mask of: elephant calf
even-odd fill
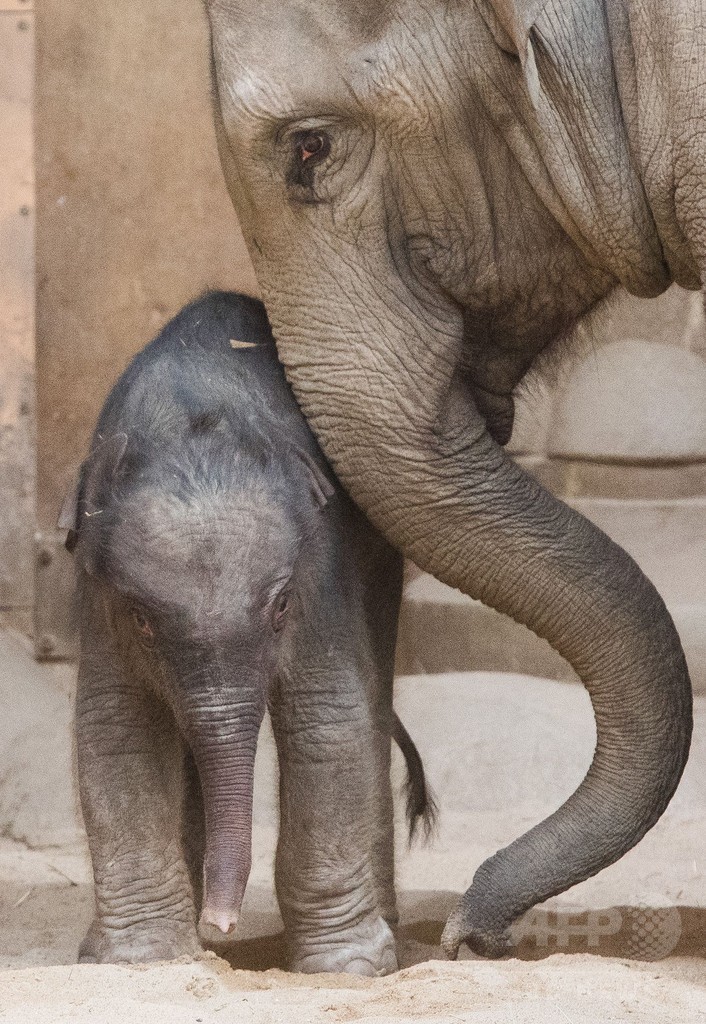
[[[236,925],[250,868],[254,760],[258,731],[269,704],[280,761],[281,828],[276,860],[276,887],[295,969],[306,971],[340,970],[373,975],[395,970],[392,814],[389,768],[391,731],[405,752],[411,776],[410,823],[431,810],[420,760],[390,704],[402,560],[327,475],[323,458],[286,384],[263,306],[251,298],[215,292],[186,307],[130,365],[106,402],[76,489],[61,514],[70,549],[75,549],[80,609],[81,647],[76,717],[79,784],[96,885],[96,915],[79,955],[85,961],[140,961],[175,957],[199,949],[196,906],[200,904],[200,925],[229,933]]]

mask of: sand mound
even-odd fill
[[[296,976],[273,970],[263,973],[232,970],[225,962],[216,958],[193,964],[166,964],[145,968],[80,966],[17,970],[4,974],[0,1008],[1,1019],[17,1024],[219,1024],[230,1021],[266,1024],[327,1024],[352,1021],[379,1024],[408,1021],[418,1024],[498,1024],[499,1020],[536,1024],[592,1024],[631,1020],[647,1024],[694,1024],[706,1016],[706,993],[695,981],[696,969],[684,961],[678,971],[673,963],[668,986],[659,970],[651,966],[581,957],[555,956],[532,966],[520,963],[429,963],[406,969],[393,977],[379,980],[356,979],[340,975]]]

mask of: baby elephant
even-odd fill
[[[287,386],[262,303],[236,294],[214,293],[186,307],[128,367],[106,402],[78,483],[59,519],[75,552],[80,610],[81,651],[76,716],[79,785],[95,878],[97,914],[79,953],[82,960],[135,962],[189,955],[199,948],[197,921],[228,934],[236,925],[250,868],[254,760],[257,739],[266,706],[270,708],[280,763],[280,834],[276,859],[276,887],[295,970],[383,974],[397,968],[391,925],[397,920],[393,878],[390,735],[394,734],[407,758],[411,778],[410,823],[431,811],[418,754],[391,709],[392,680],[402,561],[330,478],[325,461]]]

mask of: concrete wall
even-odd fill
[[[32,537],[34,529],[34,262],[33,258],[34,204],[32,137],[32,86],[34,39],[34,16],[30,0],[0,0],[0,618],[10,616],[21,625],[27,625],[32,602]]]
[[[87,4],[78,0],[44,0],[38,12],[36,121],[38,214],[37,234],[38,526],[35,621],[37,653],[44,658],[69,654],[70,564],[54,527],[61,503],[87,450],[92,426],[109,388],[129,360],[181,306],[208,287],[227,287],[254,293],[257,286],[220,169],[212,123],[205,14],[200,0],[115,0],[108,4]]]
[[[38,13],[37,87],[37,183],[39,210],[37,231],[38,498],[38,522],[42,531],[53,527],[61,501],[86,450],[90,432],[107,390],[130,358],[186,302],[208,286],[256,290],[256,282],[224,184],[217,155],[211,115],[206,22],[201,0],[113,0],[109,3],[86,3],[82,0],[43,0]]]

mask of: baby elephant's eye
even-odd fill
[[[331,142],[329,136],[322,132],[308,132],[299,136],[297,142],[297,154],[300,162],[309,166],[321,162],[329,155],[331,148]]]
[[[148,643],[154,639],[154,631],[151,624],[146,616],[138,609],[133,609],[132,614],[133,623],[137,634],[142,641]]]
[[[274,606],[272,617],[272,626],[275,631],[279,631],[283,628],[289,609],[289,593],[279,594]]]

